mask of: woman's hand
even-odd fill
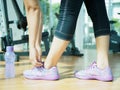
[[[31,48],[29,52],[29,58],[31,62],[33,65],[33,66],[38,67],[43,66],[43,64],[41,59],[41,55],[42,51],[41,53],[41,48],[37,47],[38,48]]]

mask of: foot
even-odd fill
[[[45,69],[44,67],[36,67],[30,70],[27,70],[23,72],[24,77],[28,79],[37,80],[55,80],[59,79],[59,75],[58,72],[57,67],[53,67],[49,69]]]
[[[112,81],[113,79],[113,77],[110,67],[107,67],[103,69],[99,69],[97,66],[96,62],[94,62],[90,67],[84,70],[79,71],[75,73],[75,77],[81,79],[89,80],[93,80],[96,79],[94,80],[107,81]]]

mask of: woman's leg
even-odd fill
[[[40,44],[41,38],[42,24],[42,19],[41,15],[43,14],[41,14],[38,0],[24,0],[25,7],[26,11],[28,24],[29,34],[29,53],[30,51],[29,57],[31,61],[34,66],[39,66],[42,64],[38,62],[40,59],[41,53]]]
[[[55,32],[55,37],[53,39],[51,47],[47,57],[45,61],[45,68],[49,69],[54,66],[56,66],[58,61],[65,50],[68,44],[73,37],[75,30],[77,18],[80,10],[80,8],[82,4],[83,0],[62,0],[61,2],[60,11],[59,22],[57,28]]]
[[[109,68],[108,57],[109,41],[110,28],[108,19],[106,11],[105,4],[104,0],[85,0],[85,4],[87,8],[88,13],[90,16],[92,20],[95,34],[96,39],[97,55],[97,63],[95,62],[87,69],[80,71],[76,73],[75,72],[75,76],[78,78],[85,79],[95,79],[103,81],[112,81],[113,79],[112,73],[110,67]]]
[[[109,42],[109,35],[104,35],[106,36],[101,36],[96,38],[96,42],[97,52],[97,67],[101,69],[103,69],[109,66],[108,56]]]
[[[108,66],[109,66],[108,61],[108,55],[109,43],[109,39],[110,29],[109,22],[107,14],[104,0],[94,0],[88,1],[90,0],[85,0],[85,4],[87,8],[88,13],[90,16],[92,20],[95,34],[96,39],[97,55],[97,66],[102,69],[103,69]]]
[[[47,69],[51,69],[49,68],[56,66],[58,61],[65,50],[69,42],[70,41],[63,40],[56,37],[54,37],[53,40],[53,42],[52,42],[50,50],[47,57],[45,61],[45,65],[43,66]]]

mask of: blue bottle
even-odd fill
[[[15,76],[15,63],[14,65],[16,57],[16,56],[13,49],[13,46],[7,46],[6,49],[5,56],[4,54],[5,64],[5,78],[14,78]]]

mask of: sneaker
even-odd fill
[[[113,77],[110,67],[106,67],[105,69],[99,69],[97,66],[96,62],[94,62],[90,67],[84,70],[79,71],[75,73],[75,77],[81,79],[90,80],[94,80],[107,81],[112,81],[113,79]]]
[[[24,77],[28,79],[37,80],[55,80],[59,79],[59,75],[58,72],[57,67],[53,67],[49,69],[45,69],[44,67],[36,67],[30,70],[27,70],[23,72]]]

